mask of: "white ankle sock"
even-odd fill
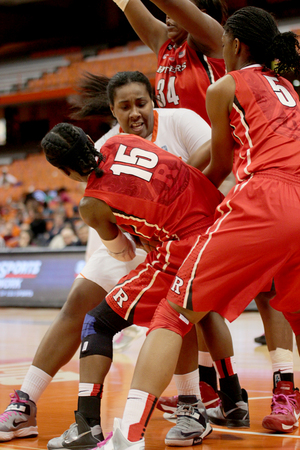
[[[21,390],[29,395],[30,399],[34,402],[37,403],[37,402],[44,391],[50,383],[53,377],[48,374],[42,370],[32,365],[31,365],[25,377],[22,385],[20,389]]]
[[[209,352],[199,351],[198,352],[198,364],[207,367],[211,367],[214,365],[213,362],[212,358]]]
[[[292,373],[293,371],[293,354],[290,350],[279,348],[278,348],[274,351],[270,351],[270,357],[271,359],[273,372],[280,371],[283,373]]]
[[[197,369],[194,371],[186,374],[180,375],[174,375],[174,379],[177,389],[178,395],[195,395],[198,399],[202,398],[200,397],[199,378],[199,370]]]
[[[140,440],[142,438],[145,431],[145,428],[152,413],[153,409],[154,402],[157,399],[152,395],[146,392],[134,389],[130,389],[128,395],[121,424],[121,430],[124,436],[129,440],[133,442]]]

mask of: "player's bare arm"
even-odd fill
[[[211,160],[208,166],[203,172],[217,188],[232,171],[233,159],[233,151],[234,141],[232,137],[229,116],[232,108],[235,90],[235,83],[233,79],[230,75],[226,75],[208,88],[206,95],[206,107],[211,123],[212,130],[211,147]]]
[[[191,47],[210,57],[218,58],[222,58],[222,47],[221,40],[223,33],[223,27],[214,19],[199,9],[189,0],[150,0],[181,26],[189,33],[188,38],[188,42]]]
[[[121,230],[116,223],[115,217],[110,207],[103,201],[95,198],[85,197],[80,202],[79,211],[82,218],[87,224],[96,230],[111,256],[120,261],[131,261],[135,256],[135,246],[131,240],[127,238],[125,234]]]
[[[196,168],[201,171],[202,171],[206,168],[210,161],[211,155],[211,140],[209,140],[203,144],[191,155],[187,161],[187,165],[188,164]]]
[[[124,12],[129,22],[134,30],[142,41],[143,41],[157,56],[160,48],[168,38],[167,30],[167,26],[161,21],[155,18],[140,0],[129,0],[125,7]],[[119,2],[114,0],[117,4]]]
[[[87,224],[96,230],[99,235],[101,239],[110,240],[114,239],[117,236],[119,229],[116,223],[116,220],[110,207],[106,203],[101,200],[95,198],[87,197],[83,197],[80,202],[79,207],[79,211],[82,218]]]

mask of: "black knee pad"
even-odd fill
[[[80,358],[92,355],[101,355],[112,359],[113,353],[113,336],[117,333],[132,324],[125,320],[112,310],[104,299],[100,304],[86,315],[82,330],[82,342],[80,352]]]

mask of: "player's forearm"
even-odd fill
[[[122,261],[130,261],[136,256],[135,251],[135,245],[132,240],[128,239],[124,233],[120,229],[117,237],[111,240],[105,240],[101,238],[102,242],[106,247],[109,254],[116,259]]]
[[[146,45],[156,54],[158,54],[159,49],[167,39],[167,29],[165,24],[153,16],[140,0],[113,0],[123,11],[132,27],[141,40]]]

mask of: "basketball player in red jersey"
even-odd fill
[[[170,0],[166,2],[162,0],[150,0],[167,14],[166,23],[157,20],[147,9],[140,0],[113,0],[123,10],[128,20],[140,38],[158,57],[158,65],[155,83],[155,91],[159,106],[173,108],[184,107],[194,110],[210,124],[205,105],[206,89],[226,73],[223,59],[221,38],[223,31],[221,24],[225,21],[227,13],[225,0]],[[262,293],[256,297],[255,301],[263,321],[268,348],[271,358],[273,373],[273,385],[275,390],[278,381],[284,380],[293,381],[293,339],[291,329],[282,314],[272,309],[269,304],[269,298],[274,294],[273,290],[268,293]],[[201,378],[216,388],[216,377],[213,373],[212,361],[200,338],[199,366]],[[177,404],[170,398],[159,401],[157,405],[170,410]],[[290,431],[281,428],[277,431]]]
[[[98,153],[81,129],[69,124],[58,124],[43,139],[42,144],[47,160],[74,180],[87,182],[84,198],[80,202],[80,214],[87,224],[96,230],[112,256],[123,261],[130,261],[135,255],[134,246],[121,229],[156,244],[156,248],[146,255],[146,259],[120,281],[107,295],[105,300],[87,314],[83,325],[80,367],[80,381],[84,387],[90,386],[90,390],[101,395],[103,369],[112,358],[111,349],[108,343],[116,332],[132,323],[144,326],[149,325],[160,298],[168,292],[180,265],[191,249],[199,233],[204,233],[213,220],[213,213],[223,196],[200,171],[188,165],[177,157],[161,149],[151,142],[134,135],[123,134],[109,138]],[[186,395],[187,410],[192,402],[197,410],[197,429],[181,437],[181,445],[199,442],[211,432],[203,404],[196,395]],[[197,344],[195,336],[191,334],[191,340],[179,362],[188,373],[197,371]],[[99,405],[94,407],[98,400],[87,394],[89,401],[85,408],[79,399],[76,421],[80,426],[88,408],[90,420],[99,418]],[[75,430],[71,427],[65,440],[64,448],[84,448],[89,448],[85,435],[91,432],[90,426],[77,435],[74,444],[68,446]],[[50,440],[48,450],[61,448],[61,437]],[[248,422],[248,408],[245,402],[246,414]],[[193,347],[195,358],[190,358]],[[135,435],[130,435],[130,439],[135,439]]]
[[[192,324],[202,320],[211,309],[233,321],[272,278],[275,282],[276,296],[270,301],[273,307],[283,312],[295,334],[300,353],[300,308],[299,291],[300,243],[298,238],[300,223],[300,134],[298,124],[300,120],[300,105],[298,96],[293,87],[281,74],[294,69],[300,73],[299,41],[294,33],[280,33],[272,16],[261,8],[247,7],[235,12],[226,23],[223,36],[224,54],[228,75],[209,88],[207,94],[207,109],[212,125],[212,159],[204,173],[217,187],[233,168],[237,183],[217,208],[214,225],[203,235],[183,263],[167,296],[158,307],[148,335],[140,353],[131,386],[135,394],[159,396],[169,382],[176,364],[183,337],[190,326],[182,325],[182,315]],[[286,429],[298,426],[298,419],[300,415],[300,395],[291,382],[281,381],[274,393],[271,415],[264,419],[263,426],[274,431],[284,423]],[[129,417],[128,404],[133,412],[136,405],[129,395],[122,420],[116,420],[112,443],[108,442],[102,450],[131,448],[138,450],[143,449],[144,423],[142,428],[138,420],[142,413]],[[125,430],[140,427],[140,438],[130,442]],[[275,72],[270,69],[272,60],[278,60]],[[148,396],[147,411],[151,410],[151,400]]]
[[[152,0],[161,10],[167,14],[166,23],[156,19],[147,9],[140,0],[114,0],[124,12],[127,18],[141,40],[157,55],[158,63],[155,84],[155,92],[159,107],[176,108],[182,107],[194,110],[209,123],[205,105],[205,96],[208,86],[225,74],[225,66],[222,57],[221,37],[223,30],[221,25],[227,13],[225,0],[174,0],[167,2],[160,0]]]

